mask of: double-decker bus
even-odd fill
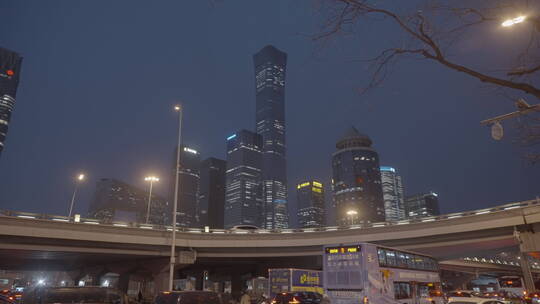
[[[333,304],[366,304],[370,303],[379,304],[444,304],[441,288],[438,264],[436,260],[428,256],[407,251],[366,243],[348,245],[330,245],[324,247],[323,274],[325,291]]]

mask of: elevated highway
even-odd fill
[[[242,230],[235,231],[200,229],[178,229],[176,244],[179,251],[196,251],[198,258],[249,258],[307,256],[320,256],[323,244],[370,242],[411,250],[431,255],[441,260],[448,260],[493,251],[517,248],[518,242],[515,236],[517,230],[530,230],[531,225],[540,224],[540,200],[532,200],[503,205],[487,209],[452,214],[416,220],[387,223],[375,223],[368,226],[328,227],[320,229],[286,230],[273,231],[265,230],[246,231]],[[4,264],[9,262],[9,255],[16,252],[27,254],[33,252],[48,256],[49,260],[55,260],[55,255],[105,256],[168,257],[171,240],[171,227],[161,227],[123,223],[101,223],[95,220],[83,219],[77,222],[68,222],[65,217],[51,216],[47,217],[25,213],[13,213],[3,212],[0,218],[0,257]],[[8,266],[0,264],[0,268]]]

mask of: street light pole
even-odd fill
[[[71,220],[72,214],[73,209],[76,196],[79,184],[84,180],[85,176],[84,174],[79,174],[76,179],[76,182],[70,205],[68,217],[68,220]]]
[[[169,290],[172,291],[173,289],[174,272],[175,262],[175,254],[176,232],[177,210],[179,181],[180,159],[181,140],[182,122],[182,110],[180,105],[175,105],[174,110],[179,114],[178,121],[178,129],[177,152],[176,158],[175,179],[175,186],[174,195],[173,212],[172,229],[171,252],[170,256],[169,279]]]
[[[157,182],[160,179],[154,176],[149,176],[145,178],[145,181],[149,181],[150,183],[149,194],[147,210],[146,219],[146,224],[150,223],[149,222],[149,217],[151,205],[151,201],[152,191],[153,182]]]

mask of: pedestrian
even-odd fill
[[[240,304],[251,304],[251,298],[245,289],[243,294],[244,295],[242,295],[240,300]]]

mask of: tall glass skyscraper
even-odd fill
[[[401,176],[398,175],[393,167],[381,166],[380,169],[381,174],[382,188],[385,207],[385,215],[386,221],[397,221],[405,219],[404,200],[403,187],[401,179]]]
[[[262,172],[261,168],[262,158],[262,137],[258,134],[245,130],[241,130],[227,138],[227,159],[226,182],[225,201],[224,224],[224,228],[230,228],[237,225],[251,225],[263,228],[262,196],[261,191]]]
[[[177,225],[184,227],[199,227],[198,208],[200,177],[200,155],[198,151],[182,144],[180,153],[179,176],[177,215]],[[171,209],[174,202],[174,187],[175,177],[173,173],[171,185],[170,192]],[[176,170],[176,150],[175,148],[174,160],[173,164],[174,164],[173,172]]]
[[[297,205],[298,209],[297,214],[299,227],[303,228],[322,227],[326,225],[325,216],[324,188],[322,183],[315,181],[308,181],[297,184]]]
[[[285,82],[287,54],[270,45],[265,47],[253,56],[255,69],[256,103],[256,132],[262,136],[262,186],[264,222],[264,227],[268,229],[288,228],[287,181],[286,177],[285,106]]]
[[[338,225],[360,224],[374,222],[381,222],[385,220],[384,205],[382,192],[379,159],[377,152],[371,147],[372,141],[367,135],[361,134],[352,126],[336,144],[337,151],[333,153],[332,165],[333,171],[332,187],[333,195],[333,202],[336,209],[336,221]]]
[[[0,155],[2,152],[4,147],[9,124],[11,118],[11,114],[14,108],[17,90],[20,76],[22,59],[19,54],[3,48],[0,48]]]

